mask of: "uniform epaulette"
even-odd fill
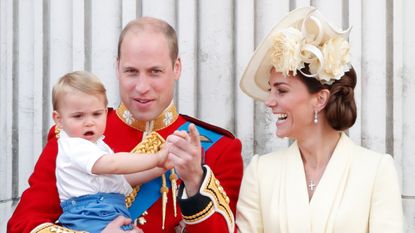
[[[219,134],[223,135],[232,139],[236,138],[235,137],[232,133],[224,129],[217,126],[212,125],[208,123],[202,121],[196,118],[195,118],[185,115],[182,114],[180,115],[188,121],[204,128],[208,130],[210,130]]]

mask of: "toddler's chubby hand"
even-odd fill
[[[159,162],[157,166],[166,170],[172,169],[174,167],[173,163],[169,157],[169,146],[171,146],[167,143],[166,143],[162,146],[161,150],[157,153],[156,154],[159,158]]]

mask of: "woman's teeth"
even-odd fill
[[[281,120],[285,120],[287,118],[287,114],[279,113],[277,114],[276,115],[278,120],[280,121]]]

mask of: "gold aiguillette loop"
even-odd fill
[[[165,141],[157,132],[152,132],[144,138],[131,152],[133,153],[148,154],[153,154],[158,152],[161,148]],[[164,176],[164,178],[163,185],[160,190],[162,193],[162,190],[167,190],[162,194],[163,202],[163,228],[164,230],[165,212],[167,200],[167,195],[168,189],[165,183],[165,175],[162,175],[162,180]],[[126,207],[130,207],[134,201],[137,195],[140,188],[140,186],[136,186],[130,194],[126,196]]]
[[[174,167],[172,170],[171,168],[171,173],[169,178],[171,182],[172,190],[173,207],[174,209],[174,217],[177,217],[177,212],[176,205],[177,200],[176,199],[177,193],[176,195],[177,189],[177,180],[178,178],[175,172]]]
[[[166,177],[164,173],[162,176],[162,188],[161,186],[160,190],[162,197],[162,229],[164,230],[165,225],[166,209],[167,201],[168,197],[167,196],[168,190],[166,182]]]

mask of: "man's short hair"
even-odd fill
[[[126,34],[131,31],[136,32],[149,31],[157,33],[162,33],[165,37],[167,41],[170,51],[170,56],[173,63],[174,63],[178,56],[178,46],[177,35],[175,29],[169,24],[167,22],[160,19],[149,17],[142,17],[131,21],[125,26],[120,35],[118,43],[117,60],[121,59],[120,58],[121,52],[121,45]]]

